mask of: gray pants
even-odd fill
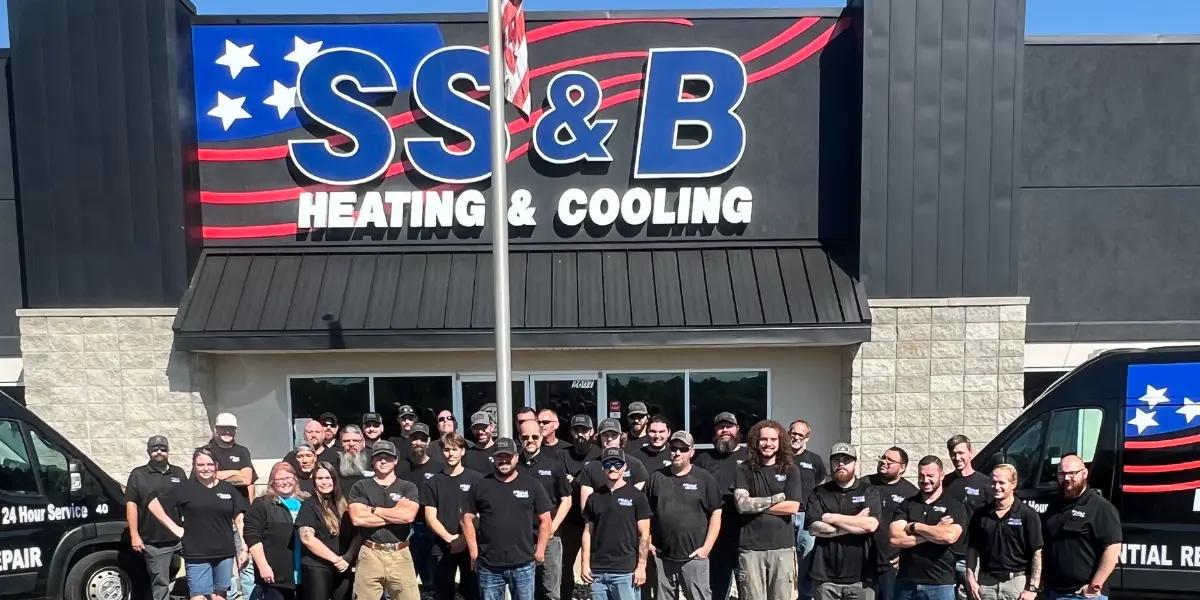
[[[677,560],[660,558],[655,556],[654,561],[657,571],[657,597],[661,600],[675,600],[679,591],[688,600],[712,600],[712,590],[710,585],[709,564],[708,559],[697,559]]]
[[[982,600],[1017,600],[1026,587],[1026,575],[1020,575],[1006,582],[993,585],[986,585],[980,584],[980,595]]]
[[[873,590],[862,583],[846,584],[840,584],[827,582],[823,583],[814,582],[814,600],[874,600],[875,595]]]
[[[782,549],[770,550],[739,550],[737,574],[738,597],[753,600],[793,600],[795,593],[795,583],[796,563],[794,546]]]
[[[535,599],[540,600],[559,600],[560,594],[563,569],[563,553],[562,540],[557,536],[551,536],[548,541],[543,564],[537,566],[536,576]]]
[[[180,551],[181,545],[177,543],[171,546],[156,546],[147,544],[142,553],[150,580],[151,600],[168,600],[171,589],[172,572],[171,570],[173,557]]]

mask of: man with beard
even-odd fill
[[[510,438],[499,438],[493,448],[494,470],[470,491],[464,504],[461,526],[472,564],[478,574],[482,600],[502,600],[507,587],[513,600],[534,600],[535,564],[543,562],[551,528],[550,501],[542,485],[531,476],[517,468],[519,450],[517,444]]]
[[[339,473],[339,480],[343,495],[347,495],[356,482],[373,476],[370,458],[365,448],[363,433],[360,428],[354,425],[348,425],[341,429],[340,443],[342,450],[337,454],[338,458],[337,464]]]
[[[371,451],[373,477],[361,480],[352,487],[347,499],[352,524],[358,528],[362,542],[355,569],[354,597],[365,599],[381,598],[385,593],[392,600],[417,600],[420,596],[411,553],[407,542],[410,525],[419,511],[419,491],[413,484],[396,476],[396,448],[390,441],[379,441]]]
[[[763,420],[753,426],[748,433],[749,459],[739,466],[734,486],[735,503],[740,517],[741,532],[739,538],[738,569],[738,597],[768,600],[791,600],[795,591],[795,536],[792,518],[801,508],[801,475],[792,455],[790,445],[783,440],[786,430],[779,422]]]
[[[669,467],[672,463],[670,451],[667,445],[671,435],[670,426],[662,416],[654,416],[649,419],[645,441],[631,452],[627,452],[642,462],[651,472]]]
[[[581,485],[580,476],[585,464],[599,458],[600,450],[592,441],[594,431],[592,418],[584,414],[573,415],[571,422],[572,445],[560,453],[569,481],[572,485],[572,506],[581,506]],[[584,525],[581,510],[570,510],[559,529],[559,535],[563,549],[563,571],[560,595],[560,599],[567,600],[573,597],[577,573],[575,569],[576,560],[581,549],[581,541]]]
[[[692,466],[694,437],[686,431],[676,431],[669,439],[670,466],[652,474],[645,488],[655,518],[652,522],[652,536],[657,577],[657,597],[665,600],[677,598],[679,590],[689,600],[712,600],[708,559],[721,528],[722,514],[721,494],[715,479],[709,472]]]
[[[1016,499],[1014,493],[1018,483],[1017,468],[1008,464],[1001,464],[993,468],[991,490],[993,501],[971,516],[968,524],[967,581],[969,596],[974,600],[1035,600],[1040,587],[1043,542],[1040,516],[1034,508]]]
[[[467,600],[476,600],[478,596],[478,586],[466,547],[466,542],[461,533],[460,523],[463,503],[467,495],[483,478],[482,474],[464,467],[462,462],[466,448],[466,440],[456,433],[443,435],[442,445],[445,462],[443,471],[428,481],[421,491],[424,516],[429,529],[436,537],[433,552],[436,562],[434,573],[434,591],[436,600],[455,600],[455,578],[458,577],[457,592]]]
[[[721,520],[721,530],[710,556],[710,580],[713,590],[713,597],[719,600],[725,600],[729,595],[737,560],[740,530],[740,520],[733,492],[738,467],[748,458],[747,448],[740,446],[741,438],[736,418],[732,413],[722,412],[714,418],[713,448],[697,457],[696,465],[713,475],[722,494],[723,516]]]
[[[1062,496],[1051,501],[1044,518],[1044,547],[1045,585],[1047,600],[1105,599],[1107,594],[1107,582],[1119,558],[1123,541],[1120,518],[1114,506],[1098,491],[1088,487],[1088,469],[1080,457],[1072,452],[1063,456],[1058,466],[1057,477]]]
[[[537,421],[543,441],[543,445],[556,452],[563,450],[570,446],[570,442],[558,439],[557,435],[560,422],[556,411],[548,408],[538,411]]]
[[[539,426],[535,423],[527,422],[521,425],[518,433],[523,452],[520,467],[540,482],[547,493],[551,507],[551,535],[546,546],[545,559],[537,568],[537,587],[535,596],[540,600],[559,600],[563,573],[563,563],[562,541],[558,534],[559,529],[571,509],[571,486],[567,478],[562,452],[556,452],[543,445]]]
[[[340,433],[338,417],[333,412],[326,412],[321,414],[317,420],[324,426],[323,445],[325,449],[337,451],[340,450]]]
[[[599,488],[607,485],[607,474],[599,460],[593,460],[586,464],[580,476],[581,484],[581,492],[580,496],[581,504],[585,506],[589,495]],[[612,448],[621,449],[625,441],[618,419],[606,419],[600,422],[598,438],[600,442],[601,452],[605,449]],[[625,455],[623,476],[639,490],[643,489],[649,474],[642,462],[635,458]]]
[[[312,447],[305,443],[301,443],[285,459],[295,470],[298,486],[302,491],[311,495],[315,493],[313,478],[317,462],[316,455]]]
[[[879,526],[881,504],[878,492],[865,481],[856,477],[857,460],[854,448],[847,443],[837,443],[832,448],[830,456],[831,480],[816,487],[808,498],[805,507],[805,526],[816,539],[813,550],[810,571],[815,597],[819,600],[865,600],[871,596],[871,591],[866,582],[875,574],[875,556],[871,548],[873,534]]]
[[[475,445],[467,450],[463,462],[466,467],[482,474],[492,472],[492,457],[491,453],[495,437],[495,422],[489,413],[484,411],[478,411],[471,416],[471,432],[475,439]]]
[[[168,439],[164,436],[156,435],[147,440],[148,463],[133,469],[129,475],[125,495],[125,513],[132,549],[143,556],[150,580],[152,600],[168,600],[170,593],[171,573],[170,569],[173,556],[181,550],[180,539],[151,514],[147,508],[150,502],[187,479],[186,473],[178,466],[170,464]],[[169,516],[178,521],[180,517],[173,510]]]
[[[363,415],[362,424],[362,431],[364,438],[364,445],[367,450],[373,449],[374,444],[381,439],[384,431],[383,422],[381,415],[373,412],[369,412]]]
[[[802,497],[807,499],[810,492],[826,480],[826,469],[821,457],[806,448],[812,431],[810,425],[802,419],[798,419],[789,424],[789,441],[802,477]],[[812,581],[808,573],[811,562],[810,556],[816,540],[805,524],[805,514],[803,509],[793,518],[796,529],[797,572],[798,591],[800,600],[809,600],[812,596]]]
[[[877,473],[867,476],[868,483],[875,487],[880,497],[882,508],[880,524],[875,533],[875,546],[877,562],[876,585],[876,596],[881,600],[889,600],[894,596],[899,550],[890,544],[890,526],[895,516],[895,509],[908,498],[916,495],[919,491],[917,487],[903,477],[908,461],[908,453],[901,448],[894,446],[885,451],[878,462]]]
[[[397,457],[399,461],[404,461],[408,458],[411,448],[409,437],[417,421],[417,414],[411,405],[404,404],[397,407],[397,421],[400,428],[399,435],[391,438],[390,440],[394,445],[398,453]]]
[[[897,508],[890,529],[890,544],[899,550],[899,563],[894,600],[954,600],[957,558],[952,547],[962,536],[967,517],[963,504],[948,495],[942,485],[944,472],[941,460],[935,456],[929,455],[920,460],[918,467],[918,485],[920,492],[901,503]]]
[[[945,476],[942,486],[947,495],[963,504],[967,518],[986,503],[990,479],[987,475],[975,471],[972,465],[973,451],[970,440],[965,435],[955,435],[947,441],[947,449],[955,471]],[[966,566],[965,562],[966,544],[966,535],[955,544],[953,551],[957,557],[956,568],[957,585],[956,596],[961,600],[966,598]]]
[[[649,415],[647,405],[643,402],[631,402],[626,411],[626,416],[629,427],[628,441],[625,447],[626,454],[639,447],[645,442],[648,435],[648,429]]]
[[[593,600],[633,600],[636,588],[646,584],[646,572],[650,543],[650,506],[643,492],[628,484],[623,473],[626,462],[625,453],[619,448],[605,448],[599,460],[605,473],[604,485],[588,498],[583,511],[585,522],[581,567],[582,579],[590,584]]]
[[[443,460],[435,461],[429,453],[430,439],[428,426],[418,422],[413,425],[409,438],[410,452],[407,462],[407,470],[399,476],[412,483],[419,489],[427,485],[428,481],[444,469]],[[412,549],[415,570],[421,581],[422,589],[428,590],[433,588],[433,573],[436,566],[432,553],[434,538],[425,521],[423,513],[418,513],[412,524],[412,533],[409,541]]]
[[[216,478],[226,482],[233,486],[251,502],[254,497],[254,484],[256,477],[250,452],[246,447],[236,443],[236,435],[238,427],[236,416],[230,413],[219,413],[214,422],[213,437],[206,447],[212,454],[217,467]],[[237,584],[230,594],[231,599],[239,597],[248,600],[252,599],[255,586],[254,562],[248,559],[244,564],[238,566]],[[242,536],[231,530],[239,557],[244,549]]]

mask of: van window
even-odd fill
[[[1101,423],[1103,418],[1103,411],[1098,408],[1079,408],[1056,411],[1052,413],[1045,446],[1046,450],[1039,485],[1057,485],[1057,468],[1063,454],[1075,452],[1086,463],[1090,463],[1094,458],[1098,443]]]
[[[65,498],[70,492],[69,468],[67,456],[42,437],[36,429],[30,429],[30,438],[37,461],[45,495],[50,498]]]
[[[11,420],[0,420],[0,491],[10,494],[19,495],[37,495],[38,491],[35,477],[21,432],[19,423]]]
[[[1036,481],[1039,462],[1042,452],[1042,440],[1046,427],[1047,417],[1041,416],[1025,426],[1023,430],[1004,447],[1004,461],[1016,467],[1018,474],[1018,481],[1023,485]]]

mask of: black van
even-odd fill
[[[124,498],[121,486],[35,415],[8,396],[0,392],[0,598],[90,600],[125,600],[142,597],[146,590],[146,578],[142,560],[130,550],[124,515]]]
[[[1077,452],[1089,466],[1091,484],[1115,504],[1123,521],[1125,543],[1120,565],[1109,581],[1115,598],[1163,599],[1200,598],[1200,346],[1113,351],[1097,355],[1057,381],[977,455],[975,466],[984,472],[999,461],[1016,465],[1020,481],[1017,495],[1042,513],[1057,492],[1057,463],[1063,453]]]

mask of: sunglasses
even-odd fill
[[[439,422],[451,422],[455,421],[455,417],[440,417],[436,420]]]
[[[149,448],[149,451],[153,453],[165,453],[169,451],[167,447],[156,446]]]
[[[540,441],[542,436],[538,435],[523,435],[519,437],[523,441]]]
[[[537,422],[541,425],[545,426],[550,425],[554,423],[554,421],[548,420],[540,420]]]
[[[624,467],[626,463],[622,461],[610,460],[602,463],[602,467],[607,470],[611,470],[620,469]]]
[[[677,446],[671,446],[669,451],[673,454],[679,453],[680,454],[688,452],[691,448],[687,447]]]
[[[337,426],[337,424],[332,422],[326,422],[322,423],[322,425],[327,428],[333,428]]]

